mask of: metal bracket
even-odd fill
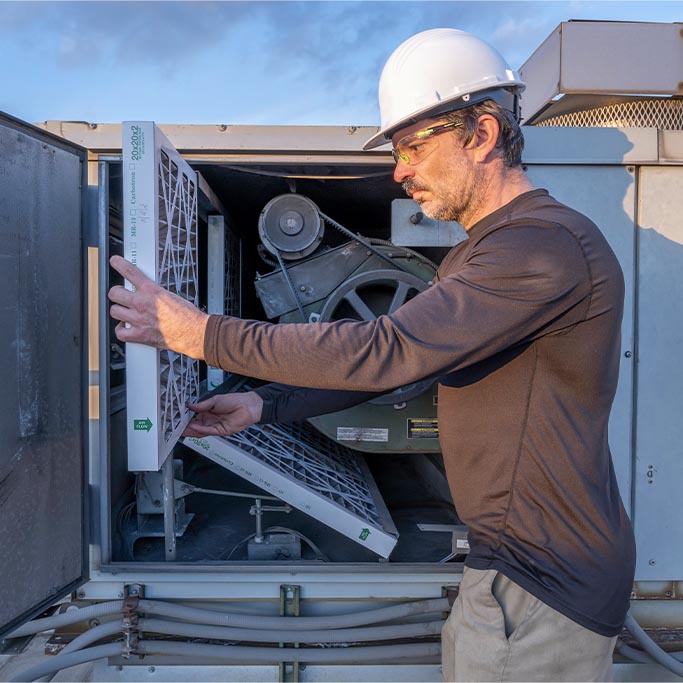
[[[266,512],[283,512],[288,514],[292,511],[292,507],[287,504],[280,506],[263,506],[261,497],[255,497],[255,504],[250,508],[249,513],[250,515],[255,517],[256,525],[255,538],[254,540],[259,543],[264,542],[263,525],[263,514]]]
[[[144,589],[142,585],[138,584],[131,584],[124,587],[123,617],[121,622],[124,638],[122,658],[128,659],[135,653],[139,639],[139,634],[137,630],[139,616],[137,612],[139,601],[144,595]]]
[[[439,561],[439,563],[446,563],[458,555],[463,555],[468,554],[470,550],[469,543],[467,539],[468,528],[463,525],[433,524],[421,524],[417,524],[420,531],[435,532],[444,532],[451,533],[451,552]]]
[[[280,585],[280,616],[300,616],[300,585]],[[299,683],[299,662],[291,662],[281,661],[279,664],[279,683]],[[279,647],[284,648],[285,643],[279,643]],[[298,643],[293,646],[299,648]]]
[[[141,584],[126,584],[124,587],[124,607],[125,605],[125,600],[132,599],[134,598],[138,601],[144,598],[144,586]],[[137,607],[137,603],[136,601],[135,607]]]

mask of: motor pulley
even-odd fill
[[[275,197],[266,204],[260,215],[258,226],[260,239],[265,248],[273,255],[279,255],[286,260],[293,260],[303,258],[311,254],[318,246],[323,238],[324,230],[324,224],[317,205],[308,198],[298,194],[291,193]]]

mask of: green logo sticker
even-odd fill
[[[359,539],[365,541],[368,537],[370,534],[370,530],[367,528],[363,528],[359,536]]]
[[[133,427],[135,431],[145,431],[149,432],[152,428],[153,424],[149,418],[143,419],[145,420],[139,419],[133,419]]]

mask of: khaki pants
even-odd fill
[[[442,632],[442,681],[611,681],[612,654],[617,639],[603,636],[581,626],[545,604],[495,570],[480,570],[465,568],[459,594]]]

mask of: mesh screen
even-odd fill
[[[363,470],[359,463],[359,456],[348,449],[328,439],[306,424],[285,426],[273,425],[254,425],[224,440],[301,485],[336,504],[357,517],[376,526],[381,526],[380,518]]]
[[[224,291],[225,303],[225,315],[241,317],[241,240],[228,227],[225,231],[225,287]]]
[[[666,130],[683,130],[683,100],[679,99],[646,98],[637,100],[617,103],[612,103],[597,107],[563,114],[548,118],[533,125],[540,126],[577,127],[650,127]]]

